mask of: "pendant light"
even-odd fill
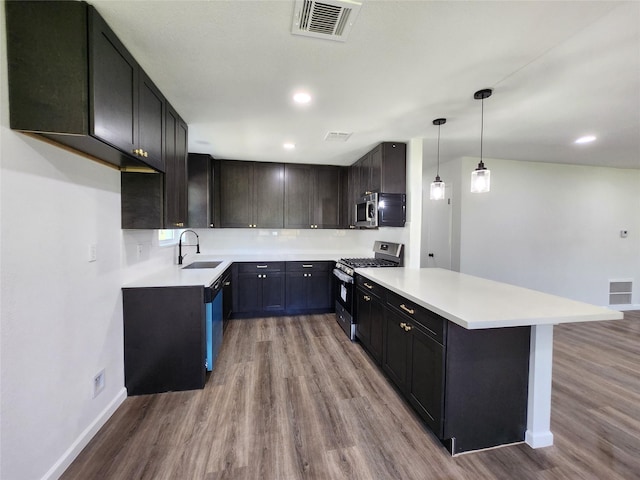
[[[439,162],[440,140],[440,126],[446,123],[446,118],[439,118],[434,120],[433,119],[433,124],[438,126],[437,161],[437,171],[435,179],[430,186],[430,200],[443,200],[445,197],[445,183],[441,179],[439,175]]]
[[[485,166],[483,162],[483,120],[484,116],[483,103],[484,99],[489,97],[493,94],[491,89],[484,89],[475,92],[474,99],[480,99],[482,104],[481,125],[480,157],[480,161],[477,168],[471,173],[471,193],[484,193],[490,191],[490,171]]]

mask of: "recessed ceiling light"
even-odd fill
[[[581,137],[577,139],[576,139],[574,143],[579,144],[583,144],[592,142],[596,140],[596,137],[592,135],[588,135],[586,136]]]
[[[306,104],[310,102],[311,100],[311,95],[305,92],[299,92],[295,94],[294,94],[293,98],[296,103],[302,104]]]
[[[283,148],[289,150],[295,149],[295,144],[293,143],[288,142],[283,144]]]

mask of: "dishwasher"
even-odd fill
[[[210,286],[205,289],[205,313],[206,358],[205,363],[206,370],[209,372],[214,369],[216,360],[223,341],[223,307],[222,280],[219,279]]]

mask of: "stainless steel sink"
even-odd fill
[[[220,261],[197,261],[183,267],[183,269],[195,269],[214,268],[218,267],[222,262]]]

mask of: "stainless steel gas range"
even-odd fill
[[[373,249],[374,257],[370,258],[343,258],[338,261],[333,272],[336,304],[336,318],[341,327],[352,341],[355,340],[356,325],[354,319],[356,317],[354,295],[354,281],[355,269],[362,268],[398,267],[403,265],[404,249],[403,244],[379,241],[375,241]]]

